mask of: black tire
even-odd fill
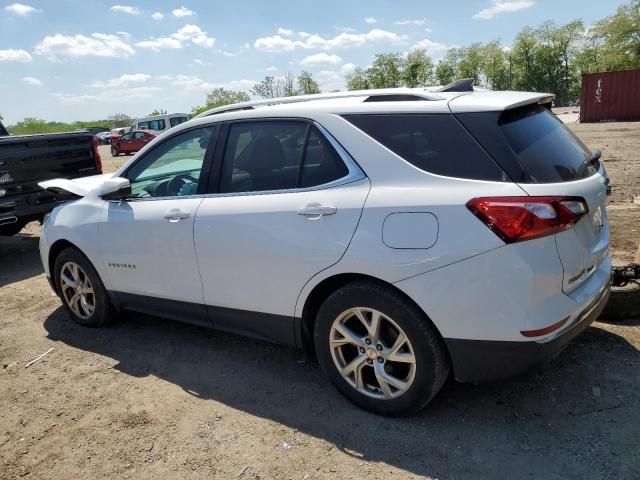
[[[112,147],[111,150],[111,154],[114,158],[115,157],[119,156],[119,152],[117,151],[118,150]]]
[[[623,287],[612,287],[608,303],[605,307],[600,316],[600,320],[605,321],[618,322],[622,322],[626,320],[640,318],[640,286],[635,283],[631,283]]]
[[[111,302],[107,292],[97,272],[87,257],[75,248],[66,248],[55,258],[53,275],[56,289],[67,312],[73,321],[81,325],[89,327],[101,327],[113,322],[117,318],[117,313]],[[70,262],[77,264],[84,272],[88,278],[93,289],[93,295],[95,308],[91,316],[87,318],[83,318],[75,313],[69,305],[67,299],[63,293],[62,280],[61,275],[63,267]]]
[[[424,313],[414,304],[399,293],[390,288],[372,281],[363,280],[346,285],[330,295],[320,308],[317,317],[314,332],[314,338],[316,353],[321,366],[331,381],[341,393],[357,406],[377,414],[392,416],[413,414],[424,408],[439,391],[447,378],[450,370],[448,354],[439,333]],[[360,392],[343,378],[333,360],[329,343],[332,325],[343,312],[356,307],[360,307],[377,310],[395,322],[404,332],[412,346],[416,364],[414,381],[404,393],[397,397],[388,399],[371,397]]]

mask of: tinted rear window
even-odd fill
[[[451,115],[417,114],[391,114],[371,115],[345,115],[347,120],[386,147],[419,169],[430,173],[452,177],[482,180],[507,181],[507,177],[502,170],[484,151],[458,122]]]
[[[551,183],[573,181],[588,177],[596,173],[598,169],[590,162],[591,152],[559,119],[543,106],[506,111],[501,117],[499,122],[500,128],[523,168],[534,183]]]

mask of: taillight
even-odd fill
[[[475,198],[466,203],[468,209],[506,243],[512,243],[550,235],[570,228],[588,212],[588,207],[584,199],[580,197],[550,196],[525,196],[521,197],[491,197]]]
[[[99,153],[98,146],[98,142],[97,140],[94,136],[92,139],[92,149],[94,157],[95,162],[95,166],[98,173],[102,174],[102,166],[101,157]]]

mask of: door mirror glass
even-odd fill
[[[100,188],[100,197],[105,200],[122,200],[131,196],[131,185],[128,179],[117,177],[106,179]]]

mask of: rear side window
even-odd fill
[[[301,176],[300,184],[299,186],[303,188],[326,184],[341,178],[349,174],[348,169],[340,157],[327,140],[314,126],[310,132],[307,144]]]
[[[185,122],[186,120],[187,122],[187,117],[173,117],[171,118],[170,119],[170,123],[171,127],[173,127]]]
[[[589,177],[597,172],[597,168],[590,161],[592,155],[588,148],[556,117],[544,105],[504,112],[499,121],[500,128],[522,167],[534,183],[551,183],[572,181]]]
[[[305,122],[285,121],[269,121],[267,122],[245,122],[231,125],[224,155],[220,190],[222,193],[285,190],[318,186],[326,184],[346,176],[350,171],[330,143],[319,131],[316,127],[310,126]]]
[[[499,166],[483,150],[457,121],[451,115],[417,114],[392,114],[370,115],[346,115],[346,119],[377,141],[419,169],[430,173],[452,177],[496,181],[507,181],[507,177]]]

